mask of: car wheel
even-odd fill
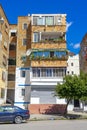
[[[22,122],[22,117],[20,116],[16,116],[15,119],[15,121],[13,121],[17,124],[23,123]]]

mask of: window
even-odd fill
[[[22,70],[21,73],[21,77],[25,77],[25,70]]]
[[[73,75],[74,73],[72,70],[71,74]]]
[[[66,68],[34,68],[33,67],[32,72],[33,77],[62,77],[66,75]]]
[[[16,32],[11,32],[11,36],[16,36]]]
[[[68,76],[69,75],[69,71],[67,71]]]
[[[47,72],[46,76],[48,77],[52,77],[52,69],[47,69],[46,72]]]
[[[26,46],[27,44],[27,39],[23,39],[23,46]]]
[[[38,17],[37,21],[37,25],[45,25],[45,17]]]
[[[2,80],[5,81],[6,79],[6,74],[3,70],[2,75]]]
[[[61,23],[61,21],[62,19],[60,15],[58,18],[58,25],[62,24]]]
[[[71,66],[73,66],[73,63],[71,63]]]
[[[16,60],[14,59],[9,59],[9,65],[16,65]]]
[[[2,33],[0,31],[0,41],[2,41]]]
[[[34,68],[32,72],[33,72],[33,77],[40,77],[40,69],[38,68]]]
[[[15,74],[8,74],[8,81],[15,81]]]
[[[25,96],[25,89],[21,89],[22,92],[21,93],[22,96]]]
[[[28,26],[27,23],[24,23],[23,25],[23,29],[27,29]]]
[[[7,50],[8,44],[5,40],[4,42],[4,46]]]
[[[9,50],[15,50],[16,49],[16,45],[12,44],[9,45]]]
[[[6,66],[7,64],[7,59],[5,55],[3,55],[3,65]]]
[[[41,77],[46,77],[46,70],[47,69],[43,68],[41,70]]]
[[[35,42],[39,42],[39,39],[40,37],[38,32],[34,32],[33,36],[34,35],[33,41]]]
[[[50,57],[53,57],[54,56],[54,52],[52,52],[54,51],[50,52]]]
[[[1,88],[1,98],[4,98],[5,94],[5,89]]]
[[[53,25],[54,23],[54,17],[52,16],[46,16],[46,25]]]

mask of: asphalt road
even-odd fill
[[[87,130],[87,120],[50,120],[48,121],[31,121],[27,123],[17,124],[6,124],[0,123],[0,130]]]

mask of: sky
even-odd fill
[[[0,4],[1,4],[3,8],[10,23],[11,24],[16,24],[18,19],[18,16],[27,16],[29,14],[67,14],[66,20],[67,22],[67,29],[66,27],[67,32],[66,33],[67,49],[72,52],[76,54],[78,54],[80,50],[80,44],[84,35],[87,33],[87,0],[0,0]]]

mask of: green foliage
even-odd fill
[[[84,93],[85,88],[86,89],[85,85],[84,80],[81,80],[79,76],[74,75],[74,76],[67,75],[64,79],[64,83],[62,84],[58,84],[56,87],[55,91],[57,95],[61,98],[72,99],[80,99]]]
[[[61,97],[59,98],[63,98],[67,99],[67,103],[65,113],[67,112],[67,107],[69,103],[72,99],[83,100],[81,101],[87,100],[87,74],[82,74],[79,76],[75,76],[77,75],[72,76],[70,75],[65,76],[63,80],[63,84],[58,84],[55,89],[56,95],[57,96]]]

